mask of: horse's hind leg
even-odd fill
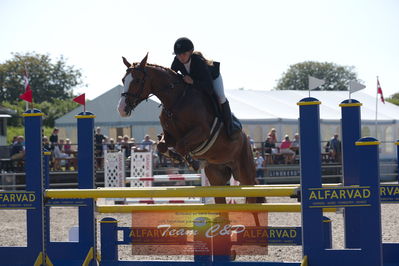
[[[224,186],[230,178],[231,176],[231,169],[228,167],[224,165],[207,164],[204,169],[205,171],[206,176],[207,176],[211,186]],[[220,204],[226,203],[226,201],[224,197],[215,197],[215,203]]]
[[[237,179],[240,183],[240,185],[255,185],[259,183],[256,179],[256,172],[255,165],[252,152],[246,137],[245,136],[244,141],[243,149],[238,158],[235,162],[234,166],[232,167],[233,171],[233,175],[235,179]],[[266,202],[265,197],[247,197],[246,200],[247,203],[262,203]]]

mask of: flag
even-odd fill
[[[309,84],[309,90],[312,90],[324,84],[325,84],[325,80],[314,78],[316,77],[308,76]]]
[[[354,80],[351,80],[349,83],[349,89],[350,93],[352,93],[363,89],[367,86],[365,86],[359,83]]]
[[[19,96],[19,98],[25,101],[32,103],[32,90],[30,89],[26,91],[26,92]]]
[[[81,94],[81,95],[74,98],[73,101],[79,104],[84,105],[85,105],[85,93]]]
[[[21,99],[28,102],[32,103],[32,91],[29,83],[28,72],[26,66],[25,66],[24,81],[24,86],[25,92],[21,95],[18,97]]]
[[[384,99],[383,94],[378,78],[377,79],[377,94],[380,94],[381,101],[385,104],[385,100]]]

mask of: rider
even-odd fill
[[[232,139],[234,139],[236,133],[241,131],[241,127],[233,123],[232,116],[228,101],[225,96],[222,77],[219,70],[220,63],[206,60],[200,52],[194,51],[194,46],[191,40],[185,37],[177,39],[174,45],[174,51],[175,57],[171,67],[175,72],[179,72],[183,75],[183,79],[186,83],[194,86],[195,88],[203,90],[210,96],[213,105],[220,105],[220,109],[218,106],[214,107],[215,110],[218,116],[221,108],[221,114],[225,127],[227,135]],[[214,103],[215,95],[219,104]]]

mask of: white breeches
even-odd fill
[[[213,84],[214,90],[217,96],[219,103],[222,104],[225,102],[226,102],[226,98],[224,92],[223,80],[221,74],[214,80],[213,79]]]

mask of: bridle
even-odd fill
[[[143,77],[141,80],[137,80],[134,82],[139,83],[139,87],[140,86],[137,92],[138,93],[130,93],[128,88],[128,91],[121,94],[122,97],[125,97],[125,104],[126,102],[125,110],[126,114],[130,114],[132,110],[134,110],[140,102],[149,98],[149,95],[148,95],[144,97],[142,95],[144,91],[145,87],[145,83],[147,75],[147,72],[145,68],[141,67],[136,67],[134,68],[129,68],[126,70],[127,74],[132,74],[133,71],[139,71],[143,73]],[[123,84],[125,79],[127,75],[122,79]],[[130,89],[130,84],[129,87]]]

